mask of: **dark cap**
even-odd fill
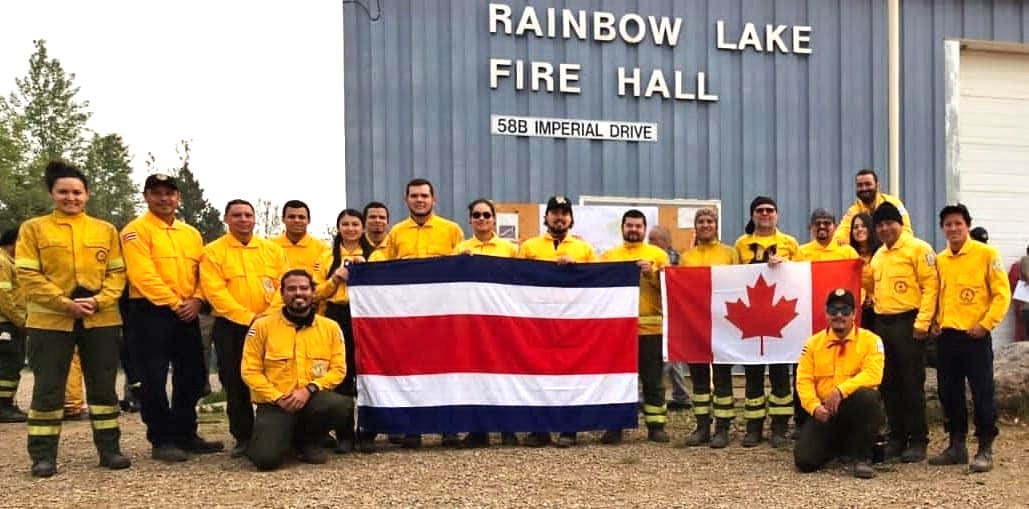
[[[828,306],[835,302],[841,303],[848,306],[853,307],[855,306],[855,299],[852,292],[845,288],[837,288],[829,292],[826,302],[826,306]]]
[[[982,226],[979,226],[974,228],[970,231],[970,235],[973,239],[983,243],[988,243],[989,237],[988,231]]]
[[[179,191],[175,178],[166,174],[157,173],[149,176],[146,178],[144,186],[144,192],[158,186],[166,186],[176,191]]]
[[[570,213],[572,212],[572,207],[571,203],[568,198],[562,195],[558,195],[552,197],[548,200],[545,212],[549,212],[552,210],[561,209],[565,210]]]
[[[898,208],[890,202],[884,202],[875,209],[873,216],[873,225],[877,225],[883,221],[892,220],[902,224],[903,226],[903,218]]]
[[[777,204],[773,198],[765,196],[758,196],[751,201],[750,208],[750,214],[752,215],[757,207],[761,205],[770,205],[776,209],[778,209]]]
[[[836,223],[836,218],[834,214],[828,210],[824,208],[818,208],[813,211],[810,217],[809,224],[814,225],[817,220],[824,219],[828,219],[835,223]]]

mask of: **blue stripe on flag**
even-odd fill
[[[362,431],[413,434],[475,432],[528,432],[539,431],[562,432],[636,428],[638,424],[638,403],[620,403],[614,404],[572,406],[483,406],[479,405],[424,407],[359,407],[359,421]]]
[[[582,263],[561,265],[551,262],[471,255],[431,258],[350,265],[349,287],[367,285],[371,286],[466,282],[471,282],[548,287],[589,288],[639,286],[639,270],[633,262]]]

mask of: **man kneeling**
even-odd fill
[[[246,454],[259,470],[273,470],[285,462],[287,453],[295,449],[300,460],[310,463],[326,463],[329,454],[319,446],[327,432],[341,425],[352,407],[351,398],[331,391],[343,380],[346,371],[344,347],[340,328],[334,321],[315,314],[313,305],[314,285],[311,277],[305,270],[290,270],[282,276],[280,288],[284,305],[281,311],[255,320],[247,334],[241,366],[242,378],[250,388],[253,402],[257,404],[253,435]]]
[[[796,467],[802,472],[816,471],[837,456],[853,459],[853,475],[862,478],[875,477],[870,462],[874,437],[883,419],[880,395],[876,388],[881,382],[884,363],[884,348],[880,338],[870,331],[855,327],[854,321],[855,301],[853,294],[848,290],[842,288],[831,291],[826,303],[827,322],[831,325],[825,331],[814,334],[807,340],[799,361],[796,384],[799,397],[803,407],[813,418],[806,421],[800,431],[794,452]]]

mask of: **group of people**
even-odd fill
[[[887,455],[911,462],[925,460],[928,434],[924,403],[925,339],[938,336],[940,389],[951,446],[930,460],[934,464],[967,463],[964,380],[972,383],[979,451],[971,465],[976,472],[990,470],[995,426],[990,331],[1001,319],[1011,296],[995,249],[968,238],[972,218],[961,204],[944,208],[939,217],[949,245],[938,255],[914,234],[900,200],[880,192],[875,172],[863,169],[856,175],[857,199],[838,225],[833,213],[819,208],[811,216],[812,241],[803,245],[778,229],[778,204],[770,197],[754,198],[746,231],[731,247],[718,239],[718,212],[704,207],[694,217],[694,246],[681,253],[646,242],[649,225],[643,212],[629,209],[621,219],[623,244],[602,253],[571,232],[575,222],[570,200],[560,195],[547,200],[543,233],[516,245],[496,236],[496,209],[489,199],[476,199],[467,206],[473,236],[465,240],[459,225],[434,213],[436,195],[430,181],[414,178],[404,189],[409,216],[390,228],[388,207],[378,201],[339,213],[331,246],[309,236],[310,209],[301,201],[288,201],[283,208],[284,234],[270,240],[256,236],[254,207],[245,200],[230,200],[223,213],[228,232],[205,246],[197,229],[175,218],[181,195],[173,176],[149,175],[142,191],[148,210],[121,231],[84,213],[90,189],[80,170],[58,160],[48,165],[45,179],[55,210],[4,234],[0,273],[0,407],[11,408],[26,350],[35,378],[27,420],[32,476],[49,477],[56,473],[64,388],[73,351],[81,355],[94,438],[101,466],[117,469],[131,466],[120,448],[115,380],[121,335],[141,393],[141,412],[154,460],[180,462],[191,455],[222,451],[224,444],[198,436],[196,406],[207,378],[198,315],[206,304],[215,318],[212,334],[236,458],[246,456],[260,469],[275,469],[295,453],[302,462],[327,462],[327,438],[338,453],[375,451],[376,431],[363,429],[355,412],[357,366],[347,284],[353,264],[454,255],[514,257],[566,264],[599,261],[632,261],[640,268],[639,367],[648,440],[668,443],[661,337],[663,311],[659,273],[676,258],[679,265],[694,266],[844,259],[864,259],[862,295],[840,288],[826,297],[827,329],[809,338],[791,381],[790,365],[745,366],[744,448],[762,443],[765,417],[771,417],[770,446],[785,447],[790,417],[797,423],[796,466],[802,471],[815,470],[839,454],[853,459],[855,476],[871,477],[871,447],[882,417],[881,395],[889,428]],[[735,412],[730,365],[689,365],[697,427],[684,441],[691,446],[727,447]],[[531,432],[521,439],[513,433],[501,435],[503,445],[570,447],[578,441],[576,433]],[[442,436],[443,446],[480,447],[491,443],[487,433]],[[421,446],[421,435],[390,436],[407,449]],[[602,444],[620,443],[624,430],[612,429],[601,435]],[[166,390],[169,366],[172,370],[171,399]],[[765,393],[766,368],[772,391]]]

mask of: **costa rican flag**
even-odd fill
[[[457,256],[440,258],[352,265],[348,284],[357,354],[358,407],[363,431],[402,433],[570,431],[634,428],[637,424],[637,333],[639,290],[639,270],[633,263],[599,263],[560,265],[554,263],[483,256]]]

